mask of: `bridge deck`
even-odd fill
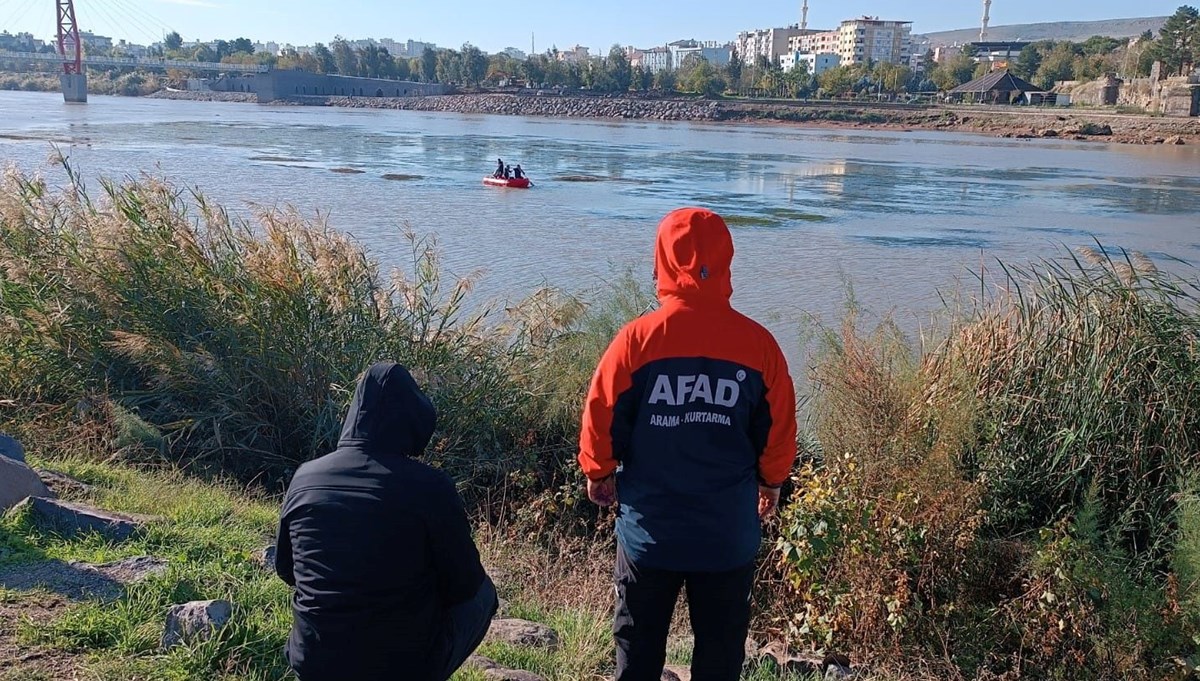
[[[187,71],[216,71],[250,73],[266,73],[270,71],[270,67],[263,65],[252,65],[183,61],[154,58],[119,58],[86,56],[83,60],[84,65],[93,66],[138,68],[158,70],[176,69]],[[0,50],[0,60],[7,60],[33,62],[64,63],[64,59],[61,55],[49,53],[12,52]]]

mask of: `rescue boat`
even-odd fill
[[[532,183],[528,178],[512,178],[506,179],[493,176],[488,176],[483,179],[483,183],[488,186],[526,189],[531,187]]]

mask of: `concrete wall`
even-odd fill
[[[402,97],[425,96],[446,94],[449,90],[445,85],[437,84],[316,74],[295,70],[279,70],[253,76],[254,88],[260,103],[264,103],[298,97],[315,96]]]
[[[259,103],[264,103],[298,97],[332,97],[336,96],[385,97],[407,97],[445,94],[448,90],[446,86],[438,84],[317,74],[296,70],[278,70],[264,74],[228,75],[213,79],[189,79],[188,89],[194,91],[257,93]]]

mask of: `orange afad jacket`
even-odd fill
[[[762,537],[755,504],[759,484],[778,487],[787,479],[797,454],[794,386],[779,345],[765,328],[731,308],[731,266],[734,250],[730,232],[721,217],[702,209],[682,209],[667,216],[659,226],[655,262],[661,308],[630,323],[618,333],[598,366],[587,397],[581,430],[579,462],[586,476],[597,481],[616,473],[620,509],[617,522],[618,540],[634,564],[663,569],[713,571],[737,569],[753,560]]]

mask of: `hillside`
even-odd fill
[[[1148,30],[1158,33],[1167,17],[1149,17],[1082,22],[1059,22],[995,26],[989,27],[989,39],[994,41],[1025,40],[1029,41],[1052,40],[1066,40],[1081,41],[1096,35],[1120,38],[1137,36]],[[914,36],[914,43],[926,40],[933,46],[960,44],[979,40],[979,27],[937,32]]]

